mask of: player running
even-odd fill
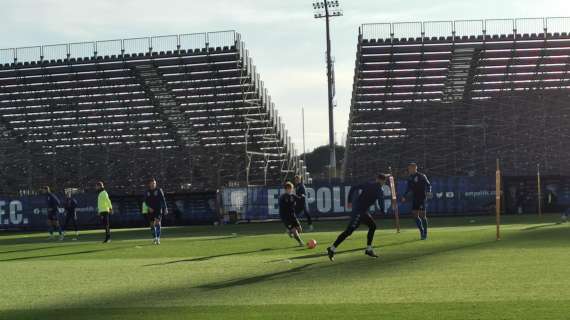
[[[390,186],[386,183],[382,184],[383,201],[379,201],[381,212],[381,213],[385,215],[390,214],[394,212],[394,208],[392,208],[391,196],[392,196],[391,190]]]
[[[60,201],[55,194],[51,193],[49,186],[45,186],[42,190],[46,196],[47,208],[47,220],[49,236],[49,240],[53,239],[53,235],[54,229],[57,229],[59,235],[59,239],[61,242],[64,238],[63,232],[58,218],[58,214],[60,205]]]
[[[304,244],[300,236],[301,231],[302,233],[302,228],[299,222],[295,213],[296,203],[298,198],[293,192],[294,187],[291,182],[287,182],[284,186],[285,188],[285,193],[280,196],[279,201],[279,213],[282,221],[285,225],[287,229],[290,236],[295,238],[301,247],[305,245]]]
[[[144,202],[147,207],[148,217],[151,222],[154,226],[154,230],[153,234],[154,238],[153,243],[158,245],[160,244],[161,230],[161,222],[163,215],[168,215],[168,210],[165,196],[163,190],[157,187],[157,183],[155,179],[151,177],[147,182],[148,189],[146,193]]]
[[[306,191],[305,186],[303,182],[303,178],[297,174],[294,178],[295,188],[295,193],[297,197],[295,213],[298,217],[300,213],[304,213],[309,227],[309,231],[314,231],[314,228],[311,215],[310,215],[306,200]]]
[[[428,224],[426,212],[426,200],[431,193],[431,185],[426,175],[422,173],[418,172],[418,167],[416,163],[410,163],[407,167],[409,175],[406,192],[402,198],[402,202],[405,202],[407,198],[412,198],[412,213],[420,233],[420,240],[427,240],[428,230]]]
[[[73,225],[75,232],[75,236],[72,240],[77,240],[79,236],[77,224],[77,216],[76,209],[78,204],[77,202],[69,192],[65,197],[63,206],[65,211],[66,217],[66,219],[64,225],[64,235],[70,221],[74,224]]]
[[[96,182],[96,189],[98,193],[98,200],[97,211],[101,219],[102,223],[105,228],[105,239],[103,243],[111,242],[110,221],[110,216],[113,210],[111,201],[107,192],[105,189],[103,182]]]
[[[377,258],[379,256],[374,252],[372,244],[377,225],[368,210],[377,201],[383,201],[384,196],[382,191],[382,187],[386,181],[386,176],[383,174],[379,174],[374,181],[352,187],[349,192],[348,199],[347,208],[352,208],[352,215],[347,228],[338,237],[332,246],[327,248],[328,257],[333,262],[337,247],[358,228],[362,223],[368,226],[367,243],[367,247],[365,250],[365,254],[371,257]],[[357,191],[361,191],[359,195]]]

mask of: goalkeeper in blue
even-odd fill
[[[426,212],[426,201],[431,195],[431,184],[425,174],[418,172],[418,167],[416,163],[410,163],[407,168],[408,169],[409,177],[407,183],[407,189],[401,201],[405,203],[408,198],[412,201],[412,213],[417,226],[420,232],[420,240],[426,240],[428,235],[428,224]]]
[[[149,220],[154,226],[154,234],[153,232],[154,239],[153,243],[158,245],[160,244],[161,230],[161,222],[163,215],[168,215],[168,210],[165,196],[163,190],[157,187],[157,183],[155,179],[151,177],[147,182],[148,189],[145,194],[145,198],[144,202],[147,207],[148,216]]]
[[[341,233],[333,244],[333,245],[327,248],[327,253],[330,260],[334,261],[336,250],[341,243],[347,238],[362,224],[368,225],[367,246],[365,250],[365,254],[374,258],[378,257],[373,249],[373,242],[374,236],[377,226],[372,216],[369,211],[370,207],[378,201],[384,201],[384,195],[381,187],[386,183],[386,176],[383,174],[379,174],[374,181],[369,182],[352,187],[349,192],[348,199],[347,208],[352,208],[352,216],[346,230]]]

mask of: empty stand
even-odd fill
[[[0,134],[11,139],[1,139],[0,148],[9,148],[0,159],[0,167],[5,168],[8,162],[15,173],[8,184],[0,187],[1,193],[13,193],[47,184],[56,188],[89,186],[94,180],[104,180],[115,192],[138,193],[147,176],[155,176],[168,191],[215,189],[227,184],[254,184],[279,183],[302,169],[286,131],[239,35],[232,31],[224,32],[106,41],[91,43],[0,50]],[[16,148],[27,152],[14,153]]]
[[[348,180],[366,178],[379,171],[386,171],[390,167],[400,174],[409,161],[417,161],[425,171],[433,175],[493,175],[496,157],[502,159],[505,174],[522,175],[535,175],[537,163],[546,174],[570,174],[564,162],[567,155],[570,112],[569,98],[570,42],[570,18],[541,18],[536,19],[502,20],[503,25],[497,25],[496,20],[437,22],[363,25],[359,34],[353,92],[350,115],[344,176]],[[529,20],[542,27],[531,33],[521,33]],[[410,26],[417,27],[417,36],[411,37]],[[495,34],[494,28],[502,33],[511,29],[511,33]],[[403,30],[404,37],[398,35],[399,30]]]

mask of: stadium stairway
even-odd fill
[[[189,147],[198,144],[193,133],[190,121],[184,118],[184,112],[176,100],[176,98],[161,75],[157,67],[152,64],[142,64],[131,67],[135,73],[137,81],[142,85],[148,98],[152,101],[154,105],[158,107],[157,110],[163,115],[165,120],[172,125],[180,144],[184,146]]]
[[[462,100],[465,94],[468,83],[472,82],[473,75],[472,72],[472,66],[476,58],[476,49],[472,47],[464,47],[462,48],[457,48],[452,51],[452,55],[449,67],[448,75],[445,84],[442,101],[447,103],[451,103],[457,101]]]

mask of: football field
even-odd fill
[[[4,232],[0,236],[0,319],[348,319],[568,319],[570,310],[570,224],[558,224],[559,216],[531,217],[504,216],[501,241],[495,241],[494,219],[490,217],[431,219],[430,240],[421,242],[410,220],[406,218],[401,234],[395,234],[391,220],[380,220],[375,243],[378,260],[364,256],[366,231],[362,227],[340,247],[335,262],[331,263],[324,254],[325,249],[345,226],[346,221],[318,222],[316,232],[304,234],[304,241],[313,238],[320,243],[316,249],[297,248],[279,223],[164,228],[161,246],[154,246],[148,229],[114,230],[112,244],[102,244],[102,231],[83,232],[79,241],[49,241],[46,233],[17,234]]]

